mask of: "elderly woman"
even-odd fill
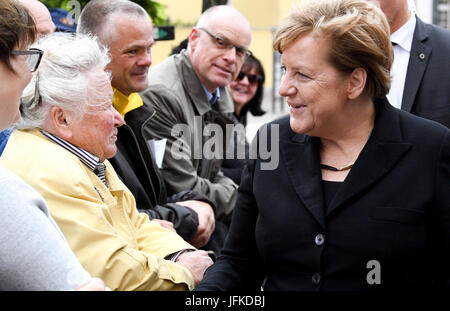
[[[290,116],[273,122],[264,128],[269,139],[279,141],[280,165],[274,170],[265,169],[266,159],[251,160],[244,172],[230,231],[220,259],[207,272],[198,290],[258,289],[262,286],[266,290],[364,290],[420,288],[449,285],[450,275],[450,130],[436,123],[419,118],[394,108],[384,99],[390,84],[389,74],[393,56],[387,22],[381,10],[369,2],[361,0],[305,0],[295,7],[276,32],[274,48],[281,53],[284,76],[279,91],[290,107]]]
[[[104,285],[100,279],[90,279],[89,273],[85,271],[71,250],[64,237],[50,215],[46,204],[42,196],[17,176],[0,166],[0,238],[0,290],[66,290],[73,289],[88,281],[88,289],[104,289]],[[35,24],[26,9],[16,2],[9,0],[2,0],[0,4],[0,81],[0,96],[1,100],[0,129],[7,127],[17,120],[20,116],[19,109],[20,97],[23,90],[31,78],[31,72],[37,70],[42,54],[41,50],[27,48],[34,41],[36,34]]]
[[[104,70],[109,61],[107,50],[89,36],[55,33],[40,40],[35,46],[45,52],[39,68],[34,74],[31,82],[24,91],[21,109],[21,116],[1,158],[0,163],[15,172],[43,195],[47,202],[50,212],[83,266],[91,274],[102,278],[108,287],[114,290],[179,290],[190,289],[201,280],[204,271],[212,262],[206,253],[198,251],[174,232],[148,220],[148,216],[137,211],[134,197],[120,180],[107,159],[113,157],[116,152],[117,128],[123,124],[123,119],[111,104],[113,95],[109,74]]]

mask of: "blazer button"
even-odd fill
[[[420,53],[419,56],[420,59],[423,60],[424,60],[426,56],[425,55],[424,53]]]
[[[315,238],[315,244],[318,246],[320,246],[324,244],[324,236],[322,234],[318,234]]]
[[[312,283],[315,285],[319,285],[321,280],[321,277],[319,273],[314,273],[312,277]]]

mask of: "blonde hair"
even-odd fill
[[[326,36],[330,41],[328,55],[330,63],[337,69],[345,73],[350,73],[357,68],[363,68],[367,73],[367,80],[365,88],[365,93],[375,99],[384,97],[389,92],[391,80],[390,71],[393,60],[393,51],[390,41],[390,34],[389,25],[383,12],[376,6],[365,0],[304,0],[291,9],[289,16],[282,22],[276,32],[273,46],[275,50],[281,53],[300,36],[312,33],[322,36]]]

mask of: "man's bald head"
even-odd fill
[[[46,35],[54,32],[56,28],[53,22],[49,11],[44,4],[37,0],[19,0],[19,2],[23,4],[28,10],[35,21],[36,26],[38,34],[37,35],[38,38],[42,37]]]
[[[244,31],[250,31],[251,36],[251,27],[248,21],[244,15],[239,11],[233,7],[228,5],[216,5],[203,12],[198,21],[196,25],[197,28],[202,27],[208,27],[209,22],[219,19],[225,19],[223,20],[229,19],[237,21],[241,23]]]
[[[212,93],[218,88],[228,86],[237,76],[247,56],[252,36],[250,24],[242,13],[230,6],[220,5],[211,8],[204,12],[191,32],[189,38],[188,50],[193,69],[200,81],[207,90]]]

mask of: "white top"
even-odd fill
[[[394,47],[394,59],[391,71],[392,80],[390,92],[388,93],[387,97],[390,103],[400,110],[402,101],[407,71],[410,55],[413,38],[416,22],[416,17],[412,13],[410,19],[404,25],[391,35],[391,42],[396,43]]]

